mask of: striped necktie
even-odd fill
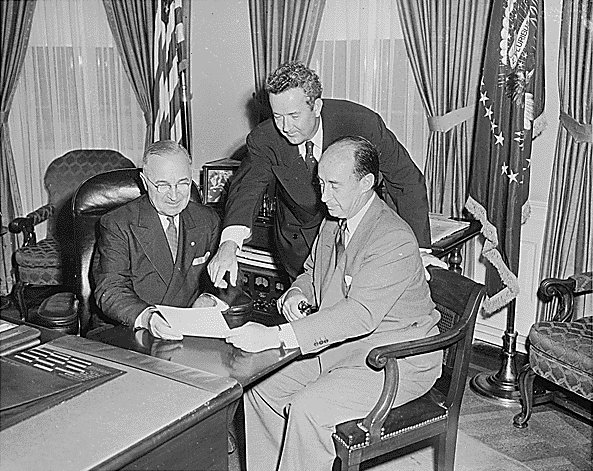
[[[306,141],[305,146],[305,163],[309,172],[313,175],[315,175],[317,166],[317,162],[314,156],[313,151],[314,145],[312,141]]]
[[[347,228],[347,219],[340,219],[338,223],[338,230],[336,233],[336,238],[335,242],[336,254],[335,263],[337,267],[338,262],[342,255],[345,249],[345,235]]]
[[[177,230],[173,216],[168,216],[167,218],[169,223],[166,231],[166,235],[170,248],[172,255],[174,263],[177,255],[178,243],[178,239]]]

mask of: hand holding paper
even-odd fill
[[[248,352],[258,352],[274,348],[278,348],[280,345],[279,331],[277,327],[269,327],[253,322],[248,322],[242,326],[233,329],[227,334],[226,339],[227,343],[231,343],[236,347]]]
[[[214,296],[209,294],[205,295],[200,295],[199,299],[203,297],[209,298],[193,304],[205,307],[178,308],[169,306],[157,305],[156,307],[173,330],[180,333],[185,336],[210,337],[225,338],[230,330],[221,312],[228,310],[229,306],[224,302]],[[215,306],[211,306],[212,302],[214,302]]]

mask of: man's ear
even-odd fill
[[[140,171],[139,176],[140,174],[140,179],[142,183],[142,185],[145,191],[148,191],[148,185],[145,179],[145,177],[142,171]]]
[[[369,173],[368,174],[361,178],[360,183],[362,186],[363,191],[368,191],[372,189],[374,185],[375,181],[375,178],[373,174]]]
[[[316,117],[318,117],[320,116],[323,105],[323,101],[321,98],[317,98],[314,103],[313,110],[314,112]]]

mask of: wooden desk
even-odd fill
[[[299,356],[299,349],[286,350],[278,348],[256,353],[245,352],[227,343],[223,339],[191,337],[185,337],[182,341],[174,342],[157,339],[144,330],[133,333],[128,327],[116,326],[102,331],[91,332],[89,338],[112,345],[170,361],[174,363],[217,375],[226,378],[232,378],[239,382],[244,389],[259,379]],[[232,328],[249,320],[244,318],[235,322],[228,321]]]
[[[123,370],[124,374],[16,424],[0,432],[0,469],[5,470],[76,471],[90,469],[160,469],[227,470],[227,427],[221,424],[229,423],[242,392],[240,385],[230,378],[223,378],[207,373],[74,336],[65,336],[43,345],[61,353]]]

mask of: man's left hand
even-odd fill
[[[447,263],[436,257],[428,252],[421,250],[420,254],[422,259],[422,262],[424,267],[426,280],[429,281],[431,277],[426,267],[430,265],[437,266],[445,269],[449,269]]]
[[[248,322],[242,326],[232,329],[226,337],[226,341],[243,350],[249,352],[258,352],[266,350],[280,347],[279,331],[277,327],[269,327],[253,322]]]

